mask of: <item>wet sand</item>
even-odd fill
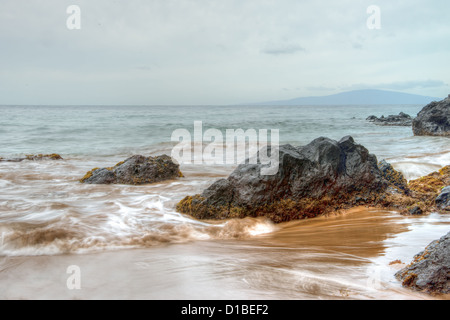
[[[48,256],[30,256],[2,257],[0,261],[0,282],[2,286],[0,299],[189,299],[200,300],[207,299],[274,299],[278,300],[329,299],[448,299],[448,297],[435,297],[403,288],[393,275],[402,264],[389,265],[392,261],[399,260],[406,264],[429,243],[446,233],[450,227],[450,215],[432,215],[420,217],[402,216],[394,212],[357,208],[345,214],[280,224],[271,232],[241,239],[192,241],[180,244],[163,244],[149,248],[120,250],[87,254],[72,254]],[[67,282],[71,275],[67,273],[67,268],[72,265],[79,266],[81,273],[81,289],[68,290]]]

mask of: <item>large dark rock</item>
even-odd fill
[[[177,210],[200,219],[215,219],[242,218],[248,216],[265,216],[276,222],[280,222],[314,216],[337,209],[349,207],[360,204],[372,204],[378,202],[378,196],[384,193],[390,184],[383,175],[377,164],[377,158],[368,152],[366,148],[356,143],[349,135],[338,141],[320,137],[304,147],[294,147],[290,145],[279,146],[279,171],[274,175],[261,175],[262,164],[240,164],[227,179],[219,180],[199,195],[189,196],[182,200],[177,206]]]
[[[418,114],[416,118],[413,122],[413,129],[414,135],[419,136],[450,136],[450,94],[447,98],[439,102],[433,102],[424,107]]]
[[[88,172],[79,182],[90,184],[121,184],[138,185],[154,183],[172,179],[182,176],[179,165],[173,162],[170,156],[165,155],[154,157],[147,157],[140,155],[135,155],[122,162],[118,163],[114,167],[106,168],[96,168]]]
[[[402,281],[403,286],[421,291],[425,291],[429,293],[446,294],[450,293],[450,232],[438,240],[434,241],[426,247],[426,249],[415,256],[413,261],[406,267],[396,273],[395,275],[398,280]]]
[[[373,115],[369,116],[366,120],[374,123],[378,125],[391,126],[411,126],[413,121],[413,118],[409,115],[402,112],[400,112],[399,115],[390,115],[386,117],[382,116],[379,118]]]

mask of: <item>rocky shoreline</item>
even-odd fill
[[[217,220],[233,218],[258,217],[263,216],[276,223],[313,217],[361,205],[395,210],[402,214],[419,215],[435,212],[446,213],[450,212],[450,165],[423,177],[407,182],[403,175],[384,160],[380,161],[364,147],[356,143],[352,137],[348,136],[336,141],[323,137],[316,139],[306,146],[297,147],[286,145],[279,147],[280,165],[278,173],[272,176],[261,176],[262,164],[240,164],[228,178],[219,180],[199,194],[185,197],[176,206],[178,211],[198,219],[212,219]],[[433,242],[423,252],[418,254],[410,265],[396,274],[403,286],[436,294],[450,294],[450,233],[437,241]],[[380,125],[412,126],[414,135],[450,136],[450,95],[446,99],[426,105],[415,119],[402,112],[397,116],[380,117],[370,116],[367,120]]]
[[[391,164],[384,160],[379,161],[376,156],[348,135],[338,141],[321,136],[304,146],[283,145],[278,147],[279,169],[275,175],[262,175],[266,165],[261,162],[254,164],[247,160],[241,164],[225,179],[218,180],[200,194],[188,195],[175,206],[177,211],[197,219],[214,220],[253,217],[264,217],[276,223],[315,217],[360,206],[393,210],[405,215],[421,215],[433,212],[450,213],[450,165],[426,176],[408,182]],[[78,181],[85,184],[116,184],[143,185],[184,177],[178,165],[170,156],[164,155],[153,157],[135,155],[111,167],[94,168]],[[449,293],[450,233],[433,243],[416,256],[411,264],[395,275],[405,286],[433,293]],[[450,136],[450,96],[440,102],[433,102],[425,107],[414,120],[407,114],[379,118],[372,116],[366,120],[385,125],[412,125],[415,135]],[[14,162],[48,160],[64,160],[59,154],[39,154],[16,158],[5,159],[0,157],[0,162]]]
[[[450,213],[450,165],[426,176],[408,182],[393,166],[384,160],[377,162],[376,156],[370,154],[366,148],[355,143],[352,137],[348,136],[336,141],[326,138],[320,138],[303,147],[281,146],[279,150],[280,158],[280,169],[276,176],[262,176],[260,172],[262,165],[242,164],[226,179],[218,180],[201,194],[186,197],[177,204],[177,211],[199,219],[216,220],[251,217],[265,217],[276,223],[309,218],[359,206],[363,206],[394,210],[406,215],[421,215],[433,212]],[[417,254],[412,263],[396,274],[396,278],[401,281],[403,286],[433,294],[450,294],[450,233],[441,239],[430,244],[424,252]]]

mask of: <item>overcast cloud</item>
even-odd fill
[[[450,2],[445,0],[437,1],[371,1],[337,0],[319,1],[284,0],[67,0],[0,0],[0,104],[223,104],[288,99],[303,96],[326,95],[346,90],[365,88],[387,89],[430,96],[445,97],[450,91],[450,26],[447,13],[450,8]],[[81,30],[69,30],[66,26],[67,6],[77,4],[81,10]],[[377,5],[381,10],[381,29],[370,30],[365,23],[370,15],[366,12],[368,5]]]

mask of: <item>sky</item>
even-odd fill
[[[109,105],[218,105],[289,99],[306,96],[320,96],[358,89],[382,89],[445,98],[450,92],[450,24],[448,16],[450,5],[449,0],[369,0],[319,0],[313,1],[291,0],[0,0],[0,104]],[[66,10],[76,4],[80,10],[79,17]],[[367,9],[373,4],[379,9],[379,16]],[[72,28],[79,21],[79,28]]]

